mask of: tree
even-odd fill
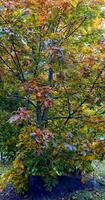
[[[105,103],[104,95],[105,81],[104,50],[104,31],[101,25],[104,20],[104,14],[100,8],[104,5],[104,1],[70,0],[57,1],[51,0],[35,0],[14,1],[1,2],[0,27],[0,59],[1,79],[8,98],[14,98],[14,102],[19,99],[23,100],[19,107],[9,119],[10,124],[13,123],[15,128],[21,127],[18,136],[18,140],[15,146],[16,150],[16,159],[11,163],[9,171],[3,178],[4,182],[6,178],[13,180],[18,189],[23,189],[26,182],[26,178],[31,174],[40,175],[44,177],[47,184],[58,175],[69,173],[74,169],[80,169],[83,174],[91,171],[91,162],[96,159],[103,159],[105,151],[104,143]],[[19,172],[21,175],[17,176]]]

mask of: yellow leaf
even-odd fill
[[[95,159],[95,155],[88,155],[86,156],[86,160],[87,160],[91,161]]]
[[[83,134],[84,133],[87,133],[88,131],[88,126],[86,124],[82,129]]]

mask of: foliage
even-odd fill
[[[13,180],[18,189],[23,189],[29,175],[39,175],[43,176],[48,184],[53,177],[64,174],[68,174],[76,168],[81,170],[84,175],[92,170],[91,162],[96,159],[100,160],[103,159],[105,152],[105,139],[104,135],[105,125],[105,101],[104,97],[105,91],[105,68],[104,63],[105,53],[104,32],[102,25],[104,22],[104,16],[101,7],[104,6],[104,1],[82,0],[84,1],[74,0],[63,0],[62,3],[58,0],[28,0],[22,1],[18,0],[4,1],[2,0],[0,4],[0,77],[3,84],[3,89],[1,89],[1,96],[3,96],[5,91],[6,104],[12,109],[13,104],[17,101],[17,105],[10,117],[10,109],[6,125],[11,127],[9,129],[8,143],[13,141],[12,152],[14,148],[14,154],[7,177],[4,173],[4,179]],[[6,128],[2,133],[8,135]],[[7,146],[5,139],[1,144]],[[10,97],[13,101],[6,101]],[[9,134],[14,130],[14,134]]]
[[[3,82],[1,82],[0,93],[0,150],[2,158],[5,158],[6,163],[7,162],[9,161],[10,163],[12,159],[15,158],[16,152],[16,145],[18,137],[19,129],[20,129],[19,127],[15,127],[11,124],[8,121],[9,117],[10,119],[11,114],[14,110],[15,109],[19,107],[19,105],[22,105],[22,101],[18,100],[14,101],[14,98],[10,97],[7,96],[7,90],[5,90],[3,86]]]

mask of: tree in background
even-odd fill
[[[19,104],[6,122],[11,124],[14,129],[19,129],[16,134],[16,139],[11,148],[15,149],[13,158],[10,165],[8,172],[3,175],[2,182],[13,181],[18,190],[26,189],[27,176],[32,175],[38,175],[42,176],[49,186],[57,175],[68,174],[75,169],[80,169],[83,175],[92,170],[91,162],[96,159],[100,160],[104,158],[105,150],[105,96],[105,74],[104,57],[105,44],[104,31],[102,25],[104,22],[104,13],[101,8],[104,8],[104,1],[83,0],[55,0],[32,0],[18,1],[1,1],[0,6],[0,68],[1,80],[3,84],[1,96],[5,90],[5,97],[14,99],[13,103],[18,100]],[[12,134],[9,134],[8,141],[11,141]],[[7,145],[4,140],[2,146]],[[2,135],[5,133],[2,130]]]

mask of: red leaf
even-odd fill
[[[45,99],[44,104],[45,107],[48,108],[51,106],[51,99]]]

